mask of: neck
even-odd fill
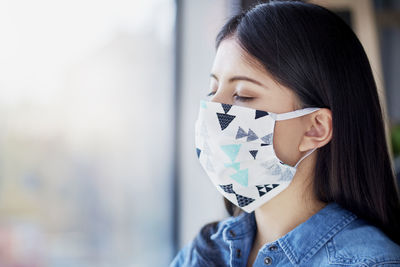
[[[308,219],[324,207],[327,203],[317,200],[314,196],[312,188],[312,182],[313,178],[310,172],[304,172],[299,166],[293,179],[289,186],[282,192],[259,208],[255,210],[255,215],[257,227],[257,233],[254,241],[254,245],[257,250],[263,245],[274,241],[283,236]],[[310,169],[305,166],[304,162],[303,164],[303,169]]]

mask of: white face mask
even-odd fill
[[[315,149],[308,151],[297,163],[294,167],[285,164],[278,159],[273,147],[273,137],[275,121],[291,119],[309,114],[320,108],[307,108],[286,113],[279,114],[238,106],[213,102],[201,101],[199,115],[195,125],[195,141],[197,153],[200,163],[219,192],[231,202],[247,212],[251,212],[274,197],[286,188],[292,180],[298,165],[303,159],[312,153]]]

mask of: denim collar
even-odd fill
[[[330,202],[323,208],[313,215],[308,219],[286,234],[273,242],[264,245],[260,250],[266,250],[272,243],[279,244],[289,259],[294,265],[306,262],[330,239],[337,233],[341,231],[344,227],[357,218],[355,214],[343,208],[338,204],[334,202]],[[222,233],[225,240],[234,240],[246,238],[253,238],[256,231],[255,217],[254,212],[248,213],[244,212],[238,216],[225,222],[225,227],[221,227]]]

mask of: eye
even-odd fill
[[[244,102],[248,102],[254,99],[254,97],[247,97],[236,95],[234,95],[234,99],[237,101]]]
[[[214,95],[215,95],[216,92],[215,91],[211,91],[213,92],[208,92],[210,93],[206,94],[206,99],[209,100],[210,100],[210,98]]]
[[[211,92],[206,95],[207,97],[215,95],[216,92]]]

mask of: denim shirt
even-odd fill
[[[338,266],[342,267],[351,266],[380,266],[400,266],[400,246],[389,239],[382,231],[334,202],[331,202],[307,220],[280,238],[263,246],[259,251],[253,266],[257,267],[266,266]],[[240,266],[245,267],[249,256],[256,230],[255,217],[254,213],[243,213],[236,217],[231,217],[220,222],[206,225],[191,243],[187,245],[180,251],[171,264],[170,267],[185,266],[230,266],[235,267]]]

